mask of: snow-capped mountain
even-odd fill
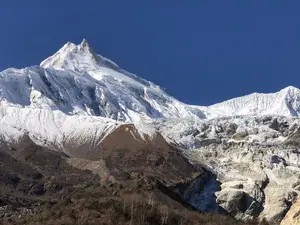
[[[201,118],[205,116],[199,108],[187,105],[180,102],[166,93],[158,86],[137,76],[119,68],[115,63],[95,53],[84,39],[81,44],[77,45],[68,43],[52,56],[42,62],[39,68],[33,68],[37,73],[36,79],[43,80],[32,88],[40,92],[46,88],[46,98],[53,102],[56,107],[67,113],[76,114],[81,113],[94,116],[99,116],[111,118],[121,121],[131,122],[135,122],[141,119],[166,118],[171,117],[182,118],[186,117]],[[31,71],[26,72],[26,74],[31,73]],[[39,84],[43,84],[42,88]]]
[[[283,89],[275,93],[267,94],[255,93],[241,97],[236,98],[207,107],[201,106],[194,106],[183,104],[166,93],[158,86],[120,68],[117,64],[106,58],[94,52],[86,40],[83,40],[81,44],[77,45],[69,42],[60,49],[57,53],[45,60],[40,65],[40,69],[45,68],[46,79],[61,73],[65,74],[58,77],[72,77],[82,87],[75,86],[72,95],[66,94],[63,89],[57,83],[54,87],[59,87],[56,91],[62,98],[55,101],[59,103],[59,108],[68,108],[66,111],[74,113],[84,112],[91,115],[107,117],[126,122],[136,122],[141,119],[174,118],[200,118],[198,119],[246,115],[276,115],[292,117],[299,116],[300,110],[300,90],[291,86]],[[55,99],[50,93],[47,98]],[[71,101],[75,103],[71,105],[67,105]],[[82,98],[81,93],[87,93]],[[60,104],[61,99],[66,104]],[[69,82],[72,88],[73,83]],[[69,95],[72,99],[67,99]]]
[[[275,93],[267,94],[255,93],[241,97],[236,98],[220,103],[213,105],[208,107],[206,111],[209,112],[212,117],[228,116],[243,115],[277,115],[291,117],[298,117],[300,114],[300,89],[290,86]]]
[[[147,145],[156,150],[162,150],[157,142],[170,143],[180,149],[192,161],[204,165],[219,176],[217,181],[222,183],[221,191],[216,195],[223,208],[238,218],[251,218],[259,215],[276,218],[284,214],[300,189],[298,181],[300,174],[300,153],[287,143],[299,144],[300,117],[300,90],[294,87],[288,87],[271,94],[262,94],[256,93],[236,98],[210,106],[193,106],[185,104],[169,95],[158,86],[120,68],[117,64],[94,52],[85,40],[80,45],[68,43],[52,56],[44,60],[40,65],[21,69],[10,69],[0,72],[0,141],[20,143],[27,138],[39,145],[58,151],[62,151],[72,157],[95,161],[100,159],[101,150],[108,148],[108,153],[113,151],[114,146],[138,149]],[[236,206],[231,213],[231,206]]]
[[[68,43],[53,56],[43,61],[40,66],[35,66],[22,69],[10,69],[0,72],[0,118],[1,122],[0,135],[4,141],[16,141],[25,134],[30,136],[36,143],[64,151],[80,149],[84,148],[87,152],[96,148],[104,137],[114,130],[123,122],[140,124],[139,128],[148,133],[154,130],[147,127],[143,127],[141,121],[164,118],[205,118],[203,112],[197,107],[184,104],[167,94],[158,86],[119,68],[116,64],[93,52],[88,43],[84,40],[80,45]]]
[[[190,147],[195,147],[195,137],[199,132],[198,124],[202,124],[201,120],[235,116],[248,115],[254,116],[271,115],[293,117],[298,117],[300,110],[300,90],[293,87],[288,87],[274,94],[253,94],[233,99],[207,107],[201,106],[193,106],[182,103],[166,93],[158,86],[122,69],[115,63],[95,53],[84,39],[79,45],[67,43],[55,54],[42,62],[39,66],[35,66],[22,69],[10,69],[0,72],[0,113],[2,126],[1,133],[6,139],[10,139],[21,130],[27,132],[40,143],[46,140],[52,145],[60,146],[63,150],[69,141],[99,143],[104,135],[118,126],[121,122],[133,123],[144,133],[162,132],[168,140]],[[173,128],[165,129],[169,123]],[[77,124],[76,133],[74,130]]]
[[[23,69],[8,69],[0,73],[0,93],[1,105],[10,105],[34,108],[48,108],[52,110],[58,110],[68,115],[75,115],[98,116],[126,122],[136,122],[147,119],[172,118],[179,118],[200,119],[232,116],[237,115],[267,115],[298,116],[300,112],[300,90],[293,87],[288,87],[274,94],[253,94],[233,99],[207,107],[201,106],[193,106],[182,103],[166,93],[158,86],[120,68],[117,64],[93,51],[85,39],[81,44],[77,45],[69,42],[56,53],[43,61],[40,65]]]

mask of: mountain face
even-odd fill
[[[103,177],[113,175],[114,179],[124,179],[124,173],[135,174],[139,170],[164,179],[165,185],[181,196],[181,200],[199,210],[214,213],[226,213],[239,219],[265,218],[277,225],[295,201],[300,191],[299,185],[300,167],[299,139],[300,133],[300,90],[294,87],[288,87],[271,94],[252,94],[209,106],[195,106],[184,104],[168,94],[158,86],[120,68],[117,64],[94,52],[85,39],[79,46],[69,42],[52,56],[44,60],[40,65],[21,69],[8,69],[0,72],[0,141],[10,145],[19,145],[29,140],[35,144],[67,155],[71,164],[77,168],[90,170]],[[203,171],[199,179],[194,180],[193,171]],[[172,178],[165,176],[172,173]]]
[[[113,62],[95,53],[84,39],[81,44],[77,46],[69,42],[55,54],[41,63],[40,67],[45,69],[43,73],[51,73],[47,76],[52,84],[51,76],[55,76],[59,70],[63,72],[59,76],[66,77],[66,83],[60,83],[59,78],[56,79],[57,83],[53,85],[56,93],[59,93],[61,100],[57,99],[62,106],[67,108],[69,112],[76,113],[74,107],[78,108],[89,115],[107,117],[117,120],[126,122],[137,121],[141,119],[175,117],[179,118],[188,117],[195,117],[204,118],[203,113],[196,107],[189,106],[182,103],[167,94],[156,85],[148,81],[142,79],[126,71],[121,69]],[[66,106],[70,102],[74,104]],[[70,90],[72,86],[74,90]],[[53,96],[49,95],[50,99]]]
[[[11,69],[1,72],[0,77],[1,92],[0,97],[2,101],[10,105],[24,106],[32,108],[48,108],[52,110],[58,110],[70,115],[78,115],[99,116],[121,121],[131,122],[149,118],[158,118],[173,117],[182,118],[187,117],[204,118],[203,113],[196,107],[188,106],[178,101],[167,94],[157,86],[134,75],[120,69],[117,65],[101,56],[94,53],[85,40],[79,46],[68,43],[54,55],[42,62],[40,67],[32,67],[19,70]]]

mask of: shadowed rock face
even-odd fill
[[[294,146],[299,147],[300,145],[300,129],[298,128],[296,132],[294,134],[290,135],[288,139],[286,140],[285,144]]]

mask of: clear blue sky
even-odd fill
[[[44,58],[52,54],[68,41],[77,43],[86,37],[96,52],[110,58],[124,68],[165,88],[167,92],[187,103],[205,105],[210,104],[233,97],[255,92],[273,92],[289,85],[300,87],[300,1],[254,0],[245,1],[239,0],[219,0],[214,1],[208,0],[181,1],[171,0],[158,1],[126,0],[115,1],[89,0],[0,0],[0,70],[10,67],[22,67],[39,64]]]

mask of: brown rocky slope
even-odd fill
[[[75,158],[70,151],[68,155],[35,145],[29,138],[25,138],[21,143],[8,145],[3,143],[0,148],[0,222],[4,224],[108,224],[116,225],[121,224],[139,225],[144,224],[195,224],[226,225],[243,224],[230,217],[226,216],[198,212],[187,200],[201,185],[205,185],[204,179],[210,174],[205,168],[193,165],[181,155],[177,149],[167,144],[163,138],[158,134],[151,137],[142,137],[132,125],[124,125],[108,136],[102,143],[98,151],[91,154],[76,152]],[[247,224],[257,224],[255,221]]]

